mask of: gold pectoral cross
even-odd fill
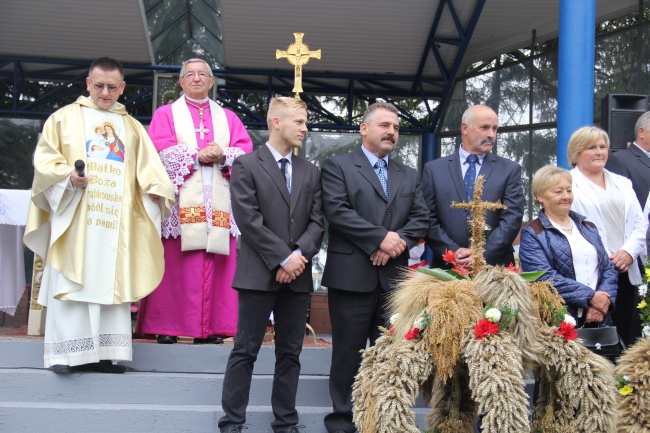
[[[198,109],[199,111],[199,115],[200,119],[199,128],[195,128],[195,132],[201,133],[200,134],[200,139],[204,139],[205,138],[205,134],[210,132],[210,130],[204,126],[203,119],[204,115],[204,111],[208,106],[201,107],[193,103],[188,100],[186,100],[187,103],[192,106]]]
[[[289,61],[289,63],[295,66],[295,75],[293,91],[296,95],[299,99],[299,94],[303,92],[302,83],[302,66],[307,64],[311,58],[321,59],[321,50],[310,51],[308,46],[302,42],[304,33],[294,33],[295,42],[290,45],[289,46],[286,51],[280,50],[276,50],[276,59],[285,58]]]

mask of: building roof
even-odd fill
[[[76,74],[84,75],[90,60],[107,55],[133,66],[155,64],[156,54],[149,34],[152,23],[148,22],[147,10],[157,6],[176,7],[181,3],[195,7],[186,25],[179,19],[170,23],[177,33],[192,38],[192,31],[180,26],[200,27],[205,22],[195,8],[204,3],[221,15],[221,28],[209,29],[211,34],[221,38],[226,87],[235,90],[291,89],[294,68],[285,60],[275,58],[275,49],[285,49],[294,41],[293,32],[304,32],[304,41],[312,50],[322,49],[321,60],[311,60],[304,69],[303,78],[305,91],[343,93],[360,92],[370,96],[409,97],[417,96],[434,102],[448,96],[455,76],[468,65],[514,49],[530,46],[533,29],[538,43],[556,37],[558,33],[560,0],[354,0],[305,1],[291,0],[195,0],[184,2],[165,0],[112,0],[108,2],[81,0],[32,0],[19,2],[3,2],[0,6],[0,26],[3,42],[0,48],[0,79],[8,79],[18,73],[32,78],[69,79]],[[597,22],[638,10],[639,0],[597,0]],[[129,71],[146,80],[151,71]],[[67,65],[52,66],[64,59]]]

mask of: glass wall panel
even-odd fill
[[[220,13],[215,8],[219,6],[212,1],[207,2],[203,0],[193,0],[191,3],[191,10],[193,17],[200,21],[202,25],[206,27],[206,30],[213,34],[220,42],[223,39]]]
[[[162,63],[176,48],[186,44],[188,40],[191,36],[190,31],[189,18],[185,16],[174,23],[175,24],[164,31],[164,32],[152,39],[152,46],[154,53],[154,58],[156,63]],[[171,63],[174,64],[181,64],[179,63]]]
[[[453,137],[447,137],[441,138],[440,143],[441,141],[440,157],[445,157],[450,155],[456,152],[462,141],[460,135]]]
[[[533,145],[529,152],[525,157],[524,161],[526,165],[523,171],[523,179],[525,187],[526,201],[526,211],[524,217],[524,221],[532,221],[537,215],[537,210],[534,205],[532,194],[530,191],[530,185],[534,176],[535,172],[545,165],[557,165],[557,129],[540,129],[532,132],[533,136],[532,141]]]
[[[601,100],[610,93],[619,94],[638,94],[647,95],[650,90],[650,79],[649,75],[650,55],[650,24],[641,26],[598,38],[596,42],[595,63],[595,87],[594,118],[599,121],[601,117]]]
[[[152,38],[156,38],[169,27],[173,26],[174,22],[187,13],[187,7],[185,2],[180,2],[176,0],[164,0],[157,4],[148,6],[145,2],[145,7],[147,10],[147,20],[151,39]]]
[[[558,72],[558,56],[556,52],[539,57],[533,61],[533,123],[557,122],[557,100],[558,86],[557,82]]]
[[[494,108],[499,117],[499,126],[514,126],[528,123],[529,119],[529,72],[528,63],[523,63],[495,71],[489,88],[498,90],[492,91],[489,97],[482,103]]]
[[[30,189],[31,187],[34,173],[32,161],[33,155],[42,127],[42,120],[25,119],[0,118],[0,160],[0,189]]]

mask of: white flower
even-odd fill
[[[643,284],[638,286],[638,293],[641,298],[645,298],[647,294],[647,285],[645,284]]]
[[[395,325],[395,323],[398,319],[399,318],[399,314],[397,312],[390,317],[389,321],[391,325]]]
[[[424,315],[421,314],[413,323],[413,327],[422,330],[424,327],[424,323],[425,319]]]
[[[631,380],[629,376],[625,375],[624,377],[623,375],[623,379],[627,382],[629,383]]]
[[[576,321],[571,315],[567,314],[565,314],[564,317],[563,322],[573,325],[575,328],[576,324]]]
[[[650,325],[646,325],[643,327],[642,334],[643,338],[650,337]]]
[[[498,323],[501,317],[501,313],[499,309],[495,308],[491,308],[486,311],[485,316],[488,319],[493,323]]]

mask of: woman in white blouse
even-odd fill
[[[600,236],[614,266],[619,273],[617,304],[614,321],[624,342],[631,345],[641,333],[641,329],[637,305],[637,292],[636,285],[642,282],[637,258],[646,253],[646,231],[648,226],[629,179],[610,172],[604,168],[607,161],[610,142],[607,133],[598,127],[587,126],[579,129],[572,134],[568,146],[568,158],[572,171],[574,200],[571,209],[583,215],[597,226]]]

